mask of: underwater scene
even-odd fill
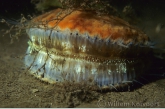
[[[110,107],[117,108],[161,108],[165,107],[165,21],[165,0],[78,0],[1,0],[0,5],[0,88],[0,108],[75,108],[106,108]]]

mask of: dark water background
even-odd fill
[[[142,0],[104,0],[102,1],[107,1],[113,6],[117,8],[117,10],[121,12],[123,8],[127,5],[131,5],[136,11],[136,12],[140,17],[146,9],[150,9],[152,10],[148,13],[153,13],[153,16],[156,14],[152,11],[154,10],[158,12],[160,11],[165,12],[165,5],[164,7],[165,1],[163,0],[144,0],[146,1]],[[31,3],[31,0],[1,0],[0,5],[0,15],[6,17],[19,17],[21,13],[26,14],[24,15],[31,14],[36,14],[37,11],[35,9],[35,5]],[[164,16],[163,14],[162,16]]]

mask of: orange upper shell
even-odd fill
[[[125,44],[126,44],[132,41],[134,42],[141,43],[145,44],[149,39],[144,33],[136,28],[129,25],[128,23],[121,19],[113,16],[97,16],[97,14],[95,12],[91,11],[85,11],[79,10],[73,11],[69,13],[68,11],[60,9],[57,9],[42,15],[38,17],[33,19],[33,23],[42,23],[42,25],[39,25],[42,27],[46,25],[48,28],[52,28],[56,29],[57,28],[61,30],[69,29],[71,32],[74,31],[79,31],[80,34],[87,33],[88,33],[90,37],[98,36],[99,38],[104,39],[110,38],[110,39],[114,40],[118,39],[122,39]]]

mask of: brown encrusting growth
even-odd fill
[[[70,11],[70,12],[66,10],[65,11],[61,9],[58,9],[44,14],[34,19],[33,18],[33,23],[41,23],[47,27],[50,28],[57,28],[62,31],[68,29],[72,32],[77,31],[79,31],[80,34],[88,33],[90,37],[98,36],[99,38],[104,39],[111,38],[109,39],[115,40],[122,39],[125,44],[127,44],[131,42],[136,43],[147,44],[149,40],[148,36],[144,33],[138,29],[130,25],[125,21],[121,19],[114,16],[110,16],[102,15],[104,16],[99,16],[93,11],[86,11],[80,10]]]

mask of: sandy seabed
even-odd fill
[[[67,91],[55,85],[51,85],[47,83],[41,81],[35,78],[31,75],[27,73],[24,65],[24,58],[26,50],[28,46],[27,42],[28,40],[27,36],[23,34],[18,42],[16,41],[12,44],[10,44],[10,39],[6,37],[2,37],[2,31],[0,34],[0,76],[0,107],[11,107],[9,108],[16,107],[165,107],[165,78],[158,79],[157,81],[149,82],[149,83],[138,88],[130,92],[129,91],[123,92],[106,92],[106,93],[94,91],[87,90],[83,90]],[[162,16],[163,13],[158,13],[153,17],[151,17],[151,13],[146,13],[146,15],[138,26],[144,30],[150,38],[158,42],[162,42],[165,38],[165,28],[161,28],[159,32],[155,32],[155,28],[156,28],[158,24],[165,24],[164,20],[165,16]],[[157,47],[165,48],[165,46],[160,43]]]

